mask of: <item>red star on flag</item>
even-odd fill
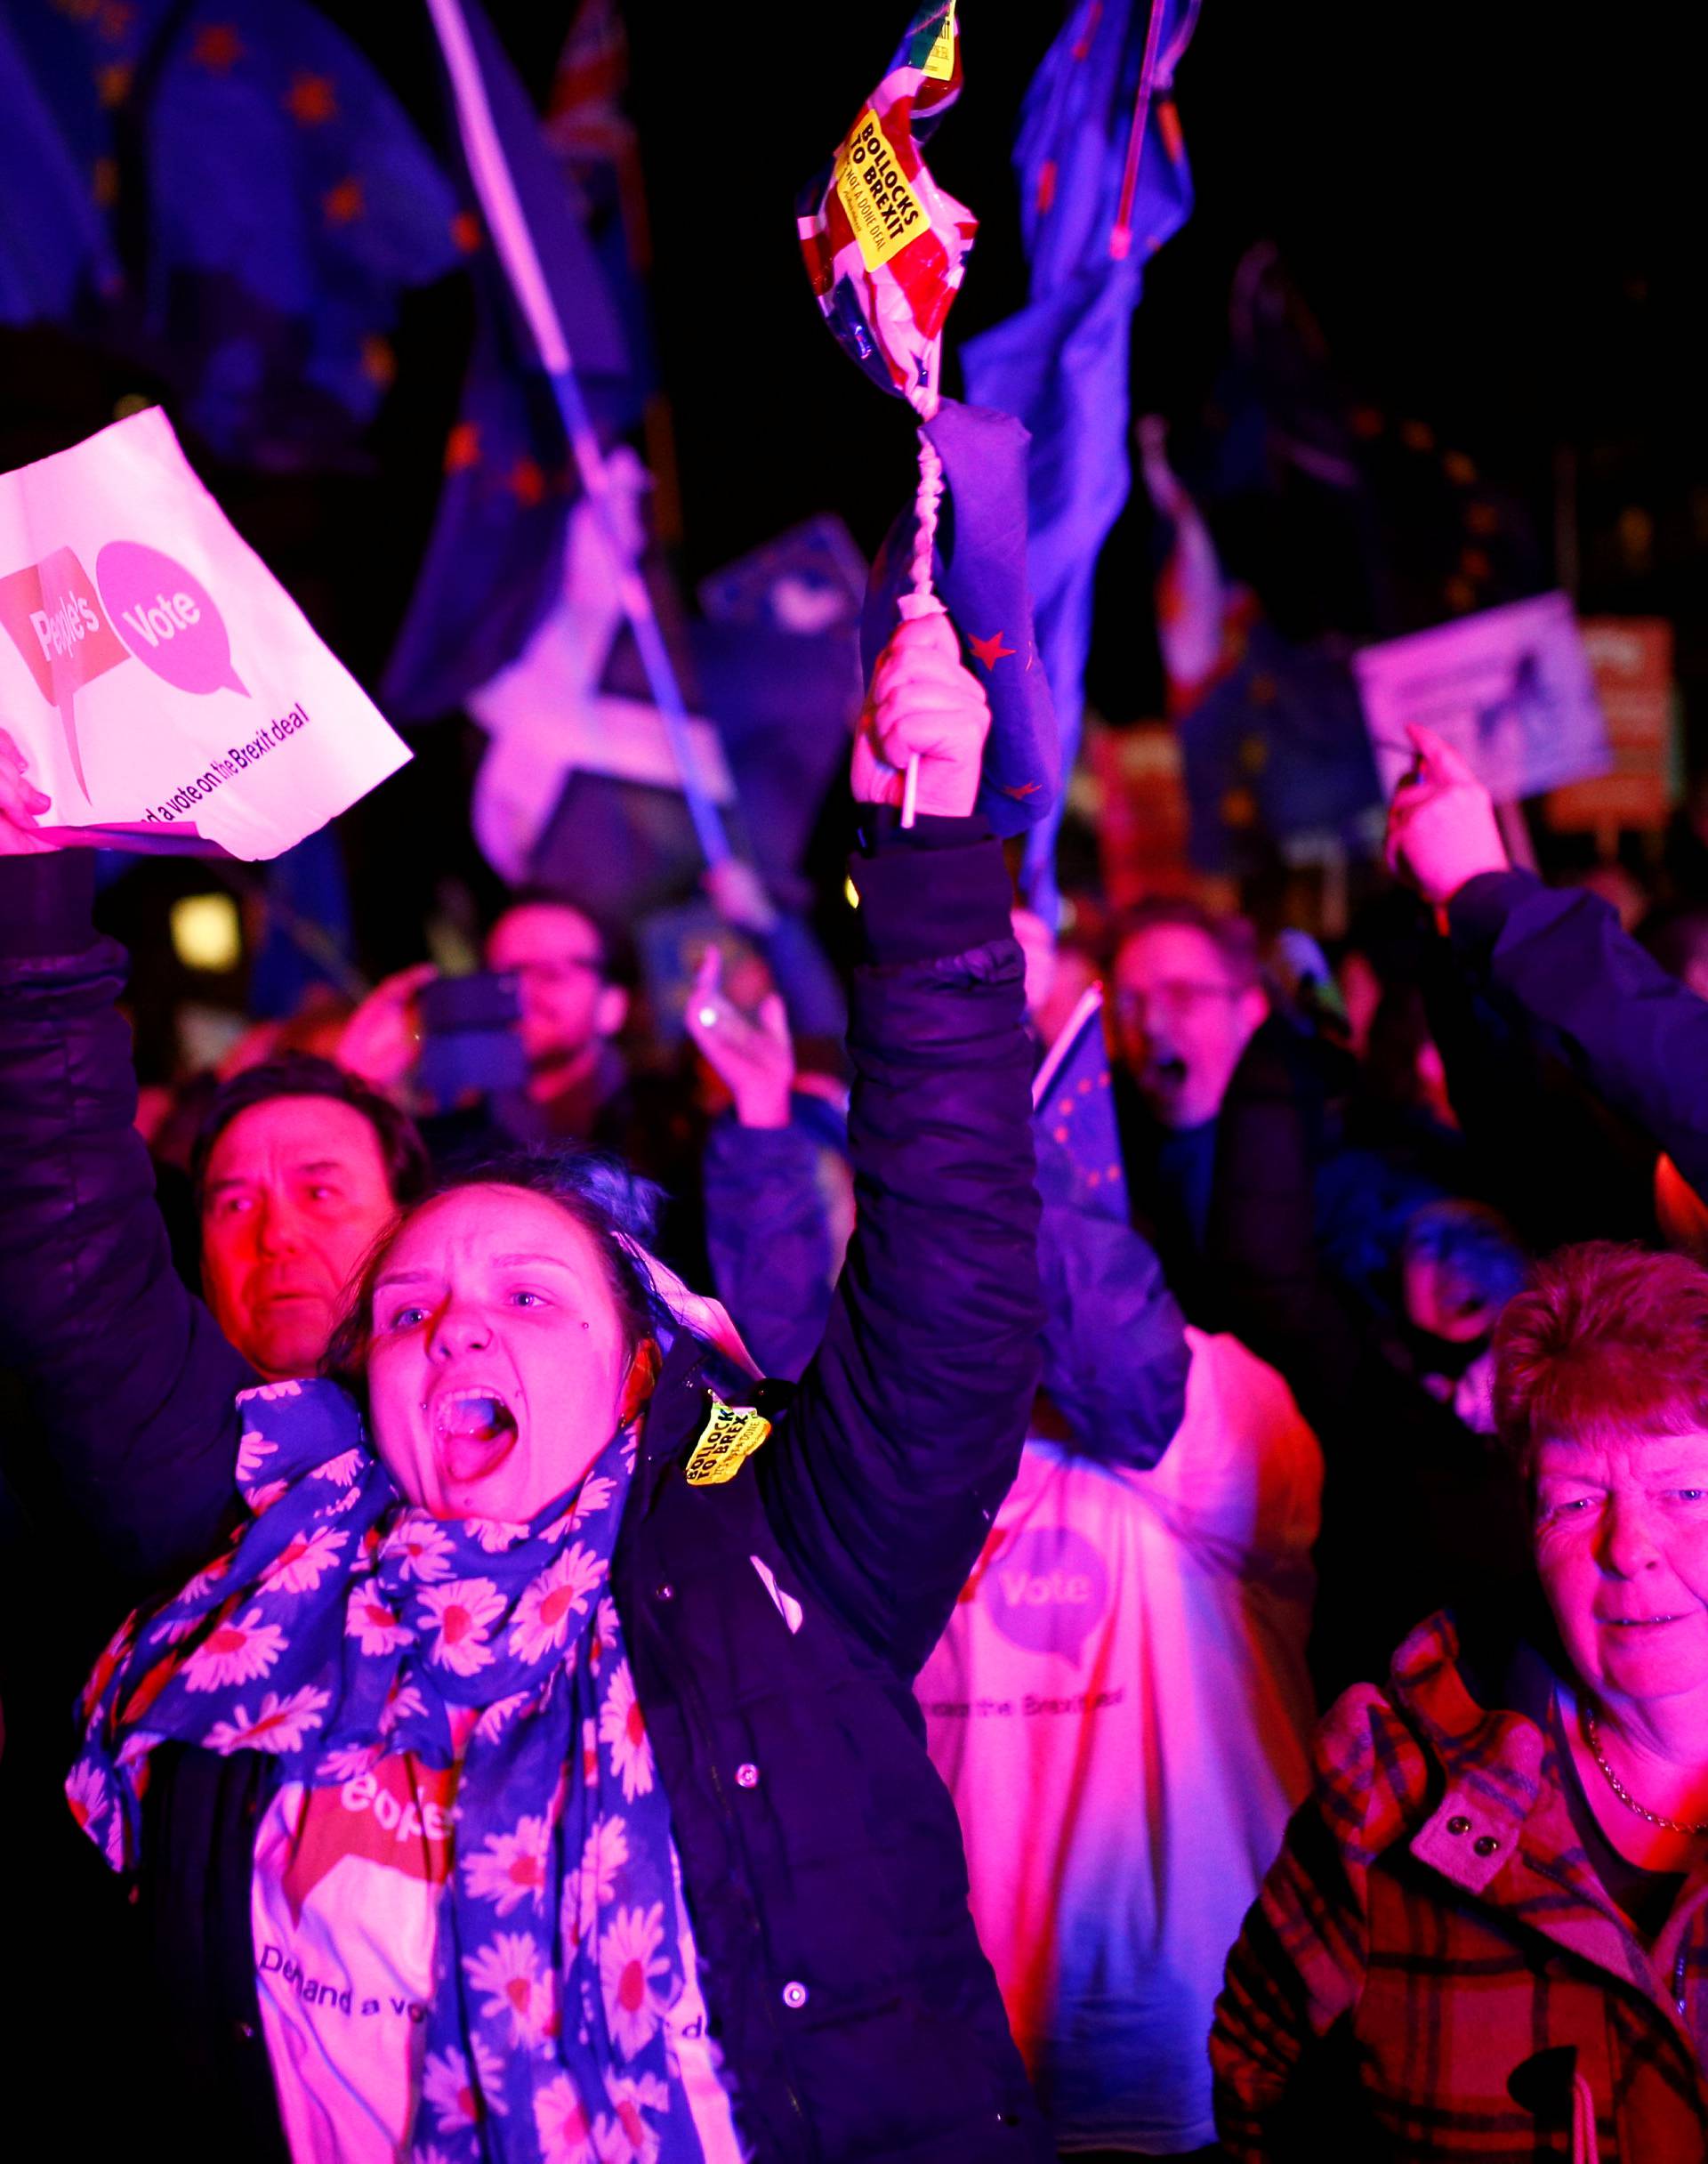
[[[295,76],[285,101],[286,109],[298,124],[304,126],[319,125],[332,119],[337,111],[334,87],[330,78],[300,70]]]
[[[523,456],[516,462],[507,477],[507,484],[523,507],[531,507],[543,501],[546,491],[545,476],[538,463],[530,457]]]
[[[210,24],[199,28],[192,45],[191,59],[216,74],[229,70],[243,54],[245,48],[233,26],[227,24]]]
[[[1023,799],[1038,791],[1042,785],[1035,780],[1015,785],[1005,785],[1002,792],[1016,799]]]
[[[327,221],[332,225],[345,225],[363,214],[366,208],[364,190],[360,180],[353,175],[339,182],[322,198],[322,206]]]
[[[993,670],[996,660],[1012,656],[1015,650],[1003,643],[1001,631],[987,639],[969,638],[968,643],[972,652],[987,670]]]
[[[447,473],[463,471],[476,464],[481,456],[478,424],[471,422],[458,422],[450,432],[447,442],[444,464]]]

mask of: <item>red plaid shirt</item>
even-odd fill
[[[1475,1703],[1461,1672],[1458,1632],[1444,1614],[1419,1627],[1397,1653],[1387,1692],[1362,1684],[1344,1693],[1320,1726],[1317,1789],[1301,1808],[1230,1958],[1211,2044],[1219,2134],[1229,2157],[1255,2164],[1291,2156],[1352,2160],[1599,2159],[1611,2164],[1702,2164],[1708,2154],[1708,1864],[1693,1873],[1653,1948],[1647,1948],[1600,1885],[1571,1820],[1552,1727]],[[1362,2133],[1351,2147],[1326,2131],[1356,2104]]]

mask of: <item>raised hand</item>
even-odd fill
[[[900,622],[879,658],[857,736],[851,775],[852,794],[860,802],[901,803],[907,761],[916,755],[920,761],[916,809],[919,813],[965,816],[974,809],[990,717],[984,690],[961,662],[957,637],[947,616],[934,614]]]
[[[28,780],[25,761],[12,736],[0,728],[0,855],[24,855],[52,852],[64,845],[40,834],[36,829],[36,819],[52,809],[51,799]]]
[[[383,980],[352,1013],[340,1037],[335,1055],[337,1065],[375,1087],[391,1093],[402,1086],[420,1054],[422,1034],[415,1002],[419,992],[439,973],[435,965],[427,963],[400,971]]]
[[[721,955],[716,945],[709,945],[704,953],[686,1010],[687,1027],[697,1046],[731,1092],[738,1121],[745,1126],[779,1128],[788,1125],[794,1062],[785,1004],[780,995],[772,990],[760,1003],[756,1022],[749,1021],[721,992]]]
[[[1490,795],[1461,755],[1435,732],[1414,723],[1406,728],[1416,754],[1416,765],[1397,786],[1389,813],[1384,852],[1390,869],[1410,879],[1428,902],[1443,907],[1470,878],[1485,872],[1508,869],[1510,861]]]

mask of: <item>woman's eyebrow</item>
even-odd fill
[[[387,1286],[428,1282],[433,1273],[423,1270],[387,1272],[375,1281],[375,1289],[376,1293]]]
[[[544,1253],[524,1251],[497,1255],[492,1259],[499,1265],[508,1265],[520,1264],[542,1264],[574,1273],[575,1265],[563,1258]]]

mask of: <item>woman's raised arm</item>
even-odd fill
[[[857,1074],[850,1120],[858,1222],[824,1340],[774,1448],[755,1461],[773,1528],[803,1576],[851,1629],[905,1675],[912,1675],[939,1635],[1015,1471],[1038,1374],[1037,1217],[1021,954],[1009,926],[1011,888],[999,846],[973,811],[987,715],[981,690],[961,666],[954,632],[942,617],[903,624],[880,662],[855,759],[854,790],[866,807],[864,847],[853,862],[866,956],[856,976],[849,1040]],[[894,819],[903,767],[919,754],[918,824],[904,830]]]

